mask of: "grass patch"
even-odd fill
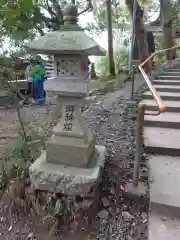
[[[100,93],[105,94],[109,92],[111,92],[121,88],[126,81],[131,80],[131,79],[128,74],[129,73],[123,72],[120,73],[120,74],[115,77],[113,76],[108,76],[100,77],[97,81],[97,88]]]

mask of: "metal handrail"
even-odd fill
[[[173,47],[157,51],[150,55],[145,61],[141,63],[138,67],[142,75],[148,86],[148,87],[152,94],[157,104],[159,109],[159,113],[163,113],[168,111],[168,107],[167,106],[159,95],[156,90],[153,86],[151,82],[148,77],[148,76],[143,69],[143,66],[150,60],[155,56],[161,53],[167,52],[167,51],[175,49],[180,48],[180,46],[175,46]],[[171,64],[171,59],[170,62]]]
[[[136,128],[136,140],[135,159],[133,175],[133,179],[132,183],[133,187],[138,187],[139,178],[139,174],[141,155],[142,151],[143,139],[144,119],[145,111],[145,105],[139,102],[138,107],[137,125]],[[180,48],[180,46],[174,46],[174,47],[166,49],[161,50],[154,53],[150,56],[142,63],[138,66],[138,67],[152,94],[159,108],[159,113],[153,114],[155,115],[159,115],[157,114],[163,113],[168,111],[168,108],[161,98],[158,94],[156,90],[153,86],[147,75],[143,69],[143,66],[156,55],[160,53],[166,52],[166,51],[175,49]],[[171,61],[170,59],[170,63],[171,65]]]

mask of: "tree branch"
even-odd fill
[[[58,18],[59,22],[60,23],[63,19],[63,15],[62,10],[58,2],[58,0],[52,0],[53,8],[55,9],[57,18]]]
[[[91,0],[87,0],[87,7],[83,10],[78,13],[78,17],[79,16],[84,13],[90,10],[92,11],[93,9],[92,1]]]
[[[20,123],[22,132],[23,138],[26,143],[28,142],[28,137],[26,133],[23,121],[21,116],[20,107],[19,100],[12,87],[10,83],[8,82],[12,80],[11,78],[11,74],[9,72],[7,67],[6,66],[6,70],[8,77],[8,81],[5,81],[3,80],[5,84],[7,84],[8,87],[12,94],[14,98],[19,103],[16,106],[17,113],[18,115],[18,119]],[[16,80],[16,85],[17,83],[17,78]]]
[[[143,11],[140,6],[137,0],[136,2],[136,6],[137,4],[136,11],[136,18],[141,17],[143,15]],[[133,15],[133,7],[134,5],[132,0],[126,0],[126,5],[127,5],[130,12],[131,14],[131,18]]]
[[[36,25],[35,28],[39,33],[42,37],[44,34],[45,34],[43,30],[40,26]]]
[[[47,12],[48,10],[48,13],[52,16],[50,17],[55,17],[56,15],[50,6],[48,2],[48,0],[46,0],[46,6],[47,7],[43,6],[44,7]]]
[[[51,29],[52,21],[53,20],[47,17],[43,16],[42,17],[43,19],[45,24],[48,29]]]

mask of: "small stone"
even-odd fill
[[[166,221],[167,219],[168,218],[165,217],[161,218],[161,221]]]
[[[148,170],[147,167],[143,167],[142,170],[142,172],[147,173]]]
[[[34,240],[34,234],[32,233],[30,233],[27,238],[27,240]]]
[[[112,207],[109,207],[108,210],[111,215],[114,213],[114,212]]]
[[[99,212],[97,216],[102,219],[107,219],[109,215],[109,212],[105,210],[103,210]]]
[[[125,190],[124,186],[121,185],[120,188],[123,192]]]
[[[8,231],[11,231],[12,229],[12,224],[8,229]]]
[[[72,233],[76,231],[78,226],[78,222],[77,221],[73,221],[70,225],[70,232],[72,232]]]
[[[113,196],[115,193],[116,192],[114,187],[112,186],[110,190],[110,192]]]
[[[31,178],[27,177],[24,182],[25,186],[29,186],[31,183],[30,179]]]
[[[143,222],[143,224],[146,224],[148,221],[148,219],[144,219]]]
[[[4,222],[5,220],[4,216],[3,218],[2,216],[0,219],[0,222]]]
[[[131,220],[132,216],[129,212],[125,211],[121,213],[123,214],[122,215],[125,221],[127,221],[127,222]]]
[[[134,141],[134,136],[130,136],[130,141]]]
[[[144,153],[141,157],[141,161],[144,162],[146,162],[148,158],[146,154]]]
[[[130,225],[133,227],[137,226],[136,225],[136,223],[134,222]]]
[[[105,208],[110,206],[110,201],[105,197],[104,196],[101,200],[102,203]]]
[[[120,212],[120,210],[117,206],[116,208],[116,214],[119,214]]]
[[[142,219],[144,220],[148,218],[147,213],[146,212],[142,212],[141,215]]]
[[[100,120],[100,122],[104,122],[105,121],[104,117],[101,117]]]

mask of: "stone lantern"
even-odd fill
[[[88,127],[81,115],[81,106],[88,91],[88,55],[105,55],[105,51],[93,40],[85,34],[83,30],[77,25],[77,18],[78,14],[76,5],[68,4],[64,10],[64,24],[59,31],[51,32],[28,44],[27,47],[31,52],[40,54],[53,55],[55,68],[55,78],[45,82],[45,90],[53,93],[57,95],[61,104],[61,108],[62,116],[59,122],[53,129],[52,135],[46,143],[46,148],[41,155],[31,166],[29,170],[32,185],[39,190],[54,192],[71,195],[79,195],[84,196],[90,192],[95,187],[97,183],[104,165],[105,153],[105,146],[95,145],[95,138],[93,132]]]

